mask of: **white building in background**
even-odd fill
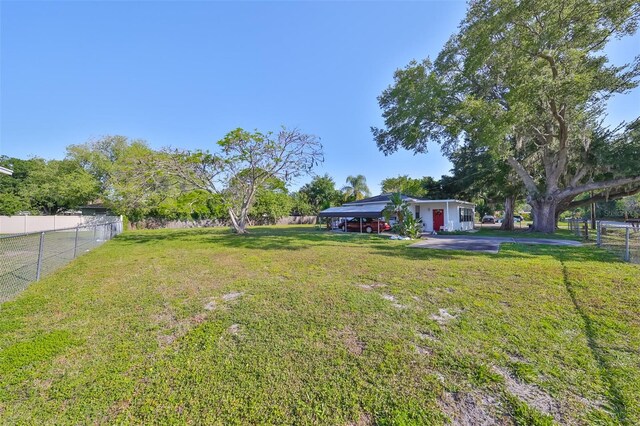
[[[442,231],[468,231],[474,229],[475,204],[470,202],[452,199],[442,200],[435,200],[421,199],[402,195],[403,200],[409,205],[409,209],[416,219],[421,219],[423,232]],[[319,217],[344,218],[357,217],[368,218],[379,218],[383,216],[383,211],[389,202],[392,194],[388,193],[344,204],[339,207],[332,207],[319,212]]]

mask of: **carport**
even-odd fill
[[[335,229],[333,220],[336,219],[340,220],[344,219],[345,221],[344,231],[347,232],[347,220],[350,218],[359,218],[360,226],[360,232],[363,232],[363,218],[381,219],[384,215],[382,213],[386,206],[386,202],[385,204],[374,204],[352,205],[345,205],[338,207],[331,207],[320,212],[319,212],[318,216],[322,218],[329,218],[331,221],[331,229]],[[380,222],[377,222],[377,232],[380,233]]]

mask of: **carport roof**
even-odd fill
[[[353,205],[345,205],[338,207],[332,207],[319,212],[319,217],[351,217],[374,218],[378,218],[382,216],[382,212],[387,204],[375,204]]]

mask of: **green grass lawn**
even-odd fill
[[[504,244],[498,255],[407,248],[411,241],[392,241],[375,235],[339,234],[292,226],[255,228],[249,236],[238,236],[221,229],[168,230],[128,232],[83,256],[0,306],[0,424],[257,424],[398,425],[460,423],[483,424],[640,424],[640,267],[623,263],[595,247],[577,248]]]
[[[580,241],[582,239],[566,228],[560,228],[553,234],[549,234],[530,231],[527,225],[520,227],[517,224],[513,231],[505,231],[498,229],[499,225],[484,225],[476,223],[475,226],[475,232],[471,233],[467,231],[441,232],[437,233],[440,235],[455,235],[474,236],[497,237],[512,238],[516,239],[521,238],[537,238],[552,239],[575,240]],[[594,230],[592,235],[590,233],[590,239],[595,240],[596,234]]]

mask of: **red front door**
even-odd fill
[[[440,231],[441,226],[445,225],[444,224],[444,210],[442,209],[434,209],[433,212],[433,230],[436,231]]]

